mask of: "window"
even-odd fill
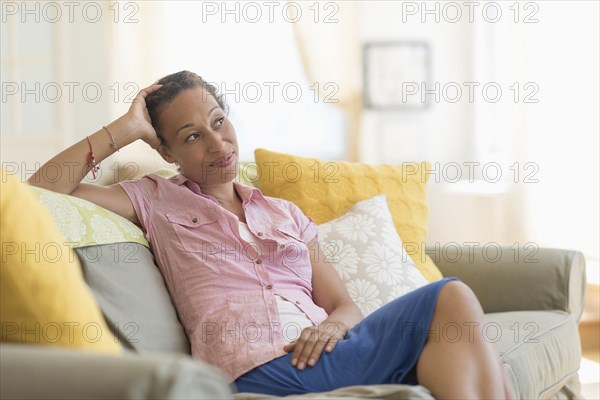
[[[59,26],[43,21],[36,23],[21,23],[19,18],[8,18],[1,25],[1,59],[2,95],[1,130],[3,139],[14,139],[36,136],[50,136],[62,131],[60,114],[62,93],[65,89],[58,78],[61,71],[60,58],[55,56],[56,51],[60,51],[57,41]],[[26,16],[33,20],[36,15]]]

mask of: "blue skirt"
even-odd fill
[[[250,392],[281,396],[314,392],[328,391],[347,386],[373,384],[417,384],[416,375],[416,364],[427,340],[439,292],[446,283],[457,278],[445,278],[415,290],[388,303],[365,318],[348,332],[347,337],[339,342],[331,353],[324,352],[314,367],[307,367],[302,371],[291,365],[292,352],[257,367],[238,378],[235,382],[238,392]]]

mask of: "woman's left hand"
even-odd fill
[[[299,370],[303,370],[307,365],[313,367],[319,359],[323,351],[331,352],[339,340],[344,339],[349,329],[344,323],[336,321],[329,321],[327,320],[318,325],[305,328],[298,339],[284,346],[283,350],[288,352],[294,351],[291,362],[293,366],[296,366]]]

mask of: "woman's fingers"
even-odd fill
[[[332,352],[336,345],[339,340],[337,339],[333,339],[333,338],[329,340],[325,349],[326,352]]]
[[[306,364],[311,367],[314,366],[319,359],[325,347],[329,340],[328,336],[321,337],[315,342],[311,352],[307,355],[307,359]]]
[[[162,87],[162,84],[157,84],[155,83],[139,91],[138,93],[132,102],[131,108],[134,109],[137,107],[141,107],[144,111],[146,109],[145,104],[145,100],[148,95],[156,91]]]
[[[293,342],[294,350],[291,361],[292,365],[296,366],[299,370],[303,370],[307,366],[314,366],[321,356],[324,350],[328,352],[332,351],[339,339],[343,338],[343,336],[335,324],[325,324],[315,327],[311,327],[304,329],[299,339],[295,342]],[[291,342],[288,346],[292,346]]]
[[[152,126],[152,122],[147,109],[145,100],[148,95],[156,91],[162,87],[162,85],[155,83],[139,91],[132,103],[127,114],[132,124],[134,131],[138,137],[150,145],[153,149],[157,149],[160,144],[160,140],[158,137],[156,132]]]
[[[309,366],[314,366],[321,356],[323,351],[330,352],[334,349],[338,341],[346,336],[346,331],[342,330],[339,324],[332,322],[325,322],[319,326],[320,335],[320,339],[315,346],[307,362]]]
[[[155,83],[141,90],[136,97],[140,97],[143,99],[145,99],[147,95],[161,88],[162,86],[162,84]]]
[[[290,352],[294,350],[296,345],[297,341],[293,341],[289,343],[285,345],[284,344],[283,350],[289,353]]]
[[[299,369],[303,369],[306,363],[306,357],[303,357],[304,350],[307,346],[307,342],[309,341],[312,336],[312,327],[303,330],[300,337],[296,342],[291,362],[293,366],[297,366]]]

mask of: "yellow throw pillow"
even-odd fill
[[[121,352],[121,348],[107,326],[94,298],[83,280],[79,262],[74,251],[65,244],[66,240],[62,237],[47,210],[36,199],[29,188],[15,177],[0,169],[2,180],[0,184],[0,303],[1,341],[60,346],[117,354]]]
[[[407,252],[426,279],[431,282],[442,278],[442,274],[425,252],[425,242],[427,234],[428,210],[426,195],[426,184],[429,176],[424,171],[430,167],[428,163],[408,163],[395,166],[391,165],[371,165],[359,163],[320,160],[315,158],[307,158],[274,152],[259,148],[254,152],[258,169],[257,173],[261,190],[265,195],[287,199],[299,206],[304,213],[320,224],[340,216],[356,203],[382,193],[387,195],[389,207],[393,217],[394,224]]]

